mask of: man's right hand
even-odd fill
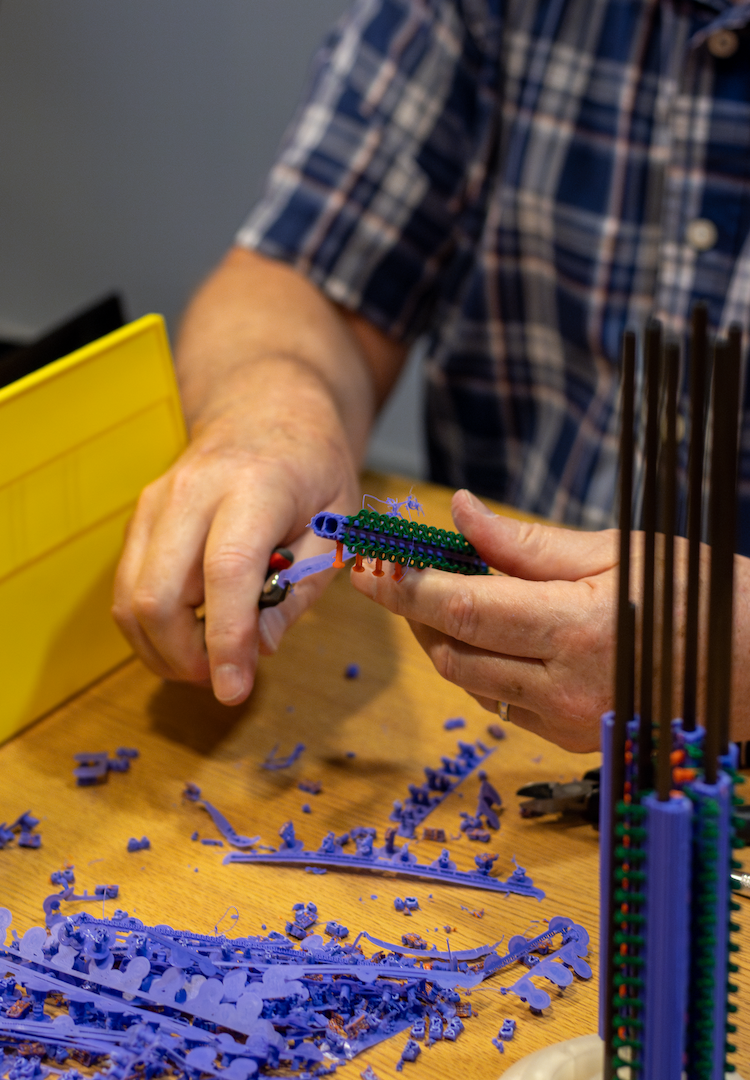
[[[259,612],[257,606],[272,549],[280,545],[292,548],[297,561],[330,547],[305,529],[313,514],[323,509],[352,513],[359,505],[357,472],[376,407],[398,374],[406,352],[357,316],[337,308],[295,271],[245,251],[235,250],[201,290],[188,311],[178,347],[178,374],[191,436],[190,446],[168,472],[144,489],[130,525],[116,580],[113,614],[139,656],[161,677],[212,686],[216,697],[228,705],[244,701],[252,688],[258,652],[274,652],[284,631],[323,589],[331,574],[316,575],[299,583],[282,605]],[[194,609],[205,602],[205,630]]]

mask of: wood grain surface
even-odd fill
[[[277,656],[263,660],[251,701],[235,709],[218,705],[207,691],[162,682],[134,659],[0,749],[0,822],[29,809],[41,819],[42,847],[33,851],[12,847],[0,852],[0,904],[11,908],[17,932],[42,921],[42,900],[53,891],[48,875],[68,863],[75,864],[76,890],[117,882],[120,897],[103,905],[110,914],[118,905],[146,922],[238,936],[283,929],[295,901],[315,901],[322,926],[332,918],[350,927],[350,941],[360,929],[392,942],[414,930],[439,947],[469,948],[519,933],[533,934],[553,915],[572,916],[589,930],[594,978],[559,991],[548,983],[553,1005],[539,1018],[515,997],[499,994],[523,969],[497,976],[470,995],[475,1013],[457,1043],[434,1043],[403,1073],[433,1079],[499,1077],[514,1061],[547,1044],[596,1031],[598,980],[598,842],[595,830],[575,817],[521,820],[515,790],[527,781],[577,778],[598,762],[598,755],[573,755],[509,725],[505,741],[493,742],[486,729],[493,719],[459,689],[441,680],[414,640],[406,624],[355,593],[342,572],[317,605],[287,635]],[[544,902],[374,874],[334,872],[315,877],[293,868],[221,865],[228,848],[207,847],[189,839],[196,828],[202,837],[219,837],[207,813],[181,796],[186,781],[194,781],[240,832],[276,846],[279,827],[290,818],[307,846],[316,846],[327,831],[374,824],[381,838],[394,800],[408,795],[408,783],[422,783],[423,769],[455,751],[458,738],[480,739],[496,747],[485,769],[504,800],[500,829],[488,845],[471,843],[459,832],[460,810],[475,811],[479,782],[472,776],[431,815],[428,825],[445,829],[457,867],[471,870],[478,851],[498,852],[497,871],[507,877],[516,857],[547,895]],[[102,786],[78,788],[73,777],[74,753],[114,749],[134,745],[141,753],[128,774],[112,774]],[[402,1033],[342,1067],[336,1075],[352,1080],[370,1063],[380,1077],[392,1076],[408,1033]],[[738,1067],[750,1063],[750,981],[740,953],[742,1002],[737,1017]],[[421,483],[415,490],[430,524],[451,528],[448,491]],[[276,744],[286,754],[300,741],[307,749],[290,769],[271,773],[259,766]],[[491,1042],[505,1016],[518,1020],[517,1034],[501,1056]],[[403,497],[404,481],[369,475],[364,490]],[[421,909],[410,918],[394,911],[393,898],[416,894]],[[422,863],[438,856],[441,844],[420,840],[412,846]],[[127,853],[127,839],[147,835],[152,843],[149,851]],[[316,796],[297,789],[300,780],[319,780],[324,790]],[[444,731],[445,719],[465,716],[465,730]],[[750,898],[739,915],[745,940],[750,926]],[[361,666],[358,679],[345,679],[344,670],[352,662]]]

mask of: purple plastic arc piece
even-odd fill
[[[416,856],[408,851],[408,844],[391,858],[376,854],[363,854],[361,850],[352,855],[339,852],[304,850],[304,844],[294,836],[292,822],[283,827],[287,832],[291,829],[291,845],[282,832],[285,847],[274,853],[257,852],[247,853],[233,852],[224,857],[224,863],[244,863],[300,865],[304,868],[311,866],[322,866],[326,868],[362,869],[374,872],[393,872],[406,876],[434,881],[438,880],[505,894],[510,893],[536,898],[541,901],[545,895],[541,889],[536,888],[528,875],[519,876],[516,870],[505,880],[489,876],[489,871],[467,872],[434,868],[434,865],[422,865],[416,862]]]
[[[298,743],[288,756],[284,757],[277,757],[276,752],[278,748],[278,744],[273,748],[271,752],[261,764],[262,768],[270,770],[279,770],[288,768],[296,761],[306,748],[305,744]]]
[[[207,812],[222,835],[232,846],[242,849],[254,846],[260,838],[259,836],[251,838],[239,835],[225,816],[214,806],[206,800],[198,799],[199,804]],[[193,838],[197,838],[196,832]]]

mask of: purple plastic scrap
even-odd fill
[[[415,1062],[420,1053],[421,1049],[418,1043],[414,1039],[409,1039],[405,1046],[400,1059],[396,1066],[396,1071],[402,1071],[404,1062]]]
[[[106,782],[109,771],[124,772],[129,770],[131,761],[139,757],[139,750],[132,748],[121,747],[116,750],[114,757],[110,758],[107,752],[85,752],[74,755],[74,760],[79,764],[74,770],[74,775],[79,786],[90,786],[94,784]]]
[[[379,1080],[377,1075],[372,1068],[372,1066],[368,1064],[364,1070],[360,1074],[361,1080]]]
[[[226,817],[214,806],[209,802],[201,798],[201,790],[195,784],[187,783],[182,795],[189,800],[198,804],[208,813],[221,834],[230,845],[242,849],[253,847],[259,840],[259,836],[251,838],[238,834]],[[212,840],[202,840],[202,844],[211,844],[215,846],[224,846],[220,841]],[[196,830],[192,835],[191,839],[195,840],[199,838]]]
[[[292,585],[304,578],[331,568],[336,558],[336,549],[324,554],[311,557],[294,564],[288,568],[281,571],[278,576],[278,585],[283,588],[288,584]],[[356,556],[344,546],[342,557],[344,562]]]
[[[465,718],[460,717],[450,718],[445,720],[443,726],[446,731],[464,728],[466,724]]]
[[[358,678],[360,673],[360,668],[358,664],[352,663],[347,666],[344,672],[344,677],[350,680]]]
[[[225,1080],[248,1080],[266,1070],[313,1080],[381,1041],[410,1029],[424,1033],[429,1024],[431,1039],[456,1037],[462,1029],[457,988],[479,986],[485,974],[449,952],[450,962],[442,963],[432,949],[426,962],[401,947],[366,958],[359,947],[341,942],[346,929],[334,923],[330,942],[309,931],[318,916],[314,903],[294,904],[294,925],[305,935],[300,948],[276,931],[264,937],[211,936],[165,926],[149,927],[119,908],[109,920],[79,912],[67,917],[60,915],[58,895],[46,901],[47,927],[33,927],[0,949],[0,966],[7,978],[0,980],[0,1043],[15,1050],[11,1069],[26,1069],[19,1045],[39,1040],[57,1063],[64,1066],[70,1052],[111,1080],[125,1080],[133,1074],[151,1078],[166,1072],[193,1079],[200,1075]],[[0,941],[5,941],[12,919],[9,910],[0,908]],[[418,1051],[408,1042],[402,1061],[414,1060]],[[55,1008],[54,1020],[46,1011],[47,998]],[[285,830],[287,842],[295,846],[293,831]],[[71,1071],[64,1080],[82,1080]]]
[[[39,848],[41,845],[41,835],[37,833],[33,833],[25,831],[20,831],[18,838],[18,846],[28,848]]]
[[[326,923],[325,929],[325,933],[332,937],[342,940],[347,938],[349,934],[348,928],[332,920]]]
[[[277,743],[265,760],[261,763],[261,767],[270,770],[279,770],[289,768],[299,757],[306,748],[305,744],[298,743],[288,756],[284,757],[277,757],[278,744]]]
[[[108,772],[107,764],[108,760],[108,752],[81,753],[74,755],[74,760],[78,763],[78,767],[73,770],[78,786],[90,786],[97,783],[102,783],[106,781]]]
[[[136,838],[131,837],[128,841],[127,846],[127,851],[132,853],[142,850],[148,850],[151,846],[150,841],[145,835],[140,841]]]
[[[504,1041],[509,1041],[513,1039],[516,1028],[516,1023],[515,1019],[509,1018],[505,1018],[498,1033],[498,1038]]]
[[[330,868],[355,869],[396,874],[407,877],[446,882],[505,894],[512,893],[542,900],[545,895],[543,891],[535,887],[531,878],[518,865],[506,881],[489,875],[497,855],[481,855],[476,858],[477,869],[473,871],[458,871],[449,857],[450,853],[445,848],[439,858],[429,865],[419,864],[416,855],[410,852],[408,843],[391,855],[383,848],[376,850],[373,846],[372,830],[359,830],[356,853],[347,855],[332,833],[325,835],[317,851],[305,850],[303,842],[296,837],[292,822],[287,822],[280,831],[283,843],[278,852],[231,852],[223,859],[224,864],[243,863],[299,865],[305,868],[319,866]]]
[[[30,848],[39,848],[41,844],[41,834],[33,832],[40,820],[35,818],[29,810],[20,815],[16,820],[9,825],[5,823],[0,824],[0,850],[12,843],[15,838],[19,847]]]
[[[409,784],[409,796],[405,801],[397,800],[389,819],[398,823],[398,835],[409,838],[413,837],[416,827],[475,769],[483,763],[494,750],[486,747],[479,741],[473,744],[459,741],[457,754],[454,758],[442,757],[440,769],[424,768],[426,779],[421,786]]]
[[[494,807],[502,807],[502,799],[496,790],[488,780],[486,772],[480,771],[478,775],[480,782],[480,788],[476,815],[478,819],[484,816],[489,827],[497,831],[500,827],[500,822]]]
[[[323,789],[322,785],[319,781],[309,780],[302,780],[297,785],[298,789],[308,793],[316,795],[321,793]]]
[[[564,933],[562,946],[533,964],[529,971],[510,987],[500,987],[501,994],[514,993],[533,1010],[540,1011],[550,1006],[551,1000],[547,992],[534,986],[530,979],[544,977],[559,987],[569,986],[573,980],[573,973],[584,979],[589,979],[592,974],[589,964],[581,958],[587,955],[589,938],[588,934],[582,926],[574,924]],[[512,938],[509,944],[511,952],[519,950],[519,938]],[[490,970],[500,970],[500,964]],[[485,971],[489,968],[485,960]],[[550,920],[551,929],[554,920]]]
[[[65,868],[59,871],[53,871],[50,876],[50,882],[54,885],[60,885],[66,887],[75,884],[74,867],[70,866],[66,866]]]

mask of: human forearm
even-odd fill
[[[273,415],[291,414],[295,396],[305,387],[305,405],[312,405],[317,397],[323,410],[321,427],[332,417],[325,402],[330,402],[356,459],[362,458],[375,413],[397,377],[406,351],[357,316],[338,308],[295,270],[238,247],[233,249],[195,296],[183,320],[176,351],[177,369],[186,417],[191,431],[202,429],[219,414],[232,408],[240,398],[267,422]]]

